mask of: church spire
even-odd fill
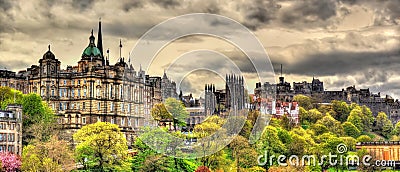
[[[99,18],[99,23],[98,32],[97,47],[100,51],[102,59],[103,65],[105,64],[104,56],[103,51],[102,39],[101,24],[101,18]]]

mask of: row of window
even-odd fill
[[[68,104],[70,105],[69,108],[71,110],[85,110],[86,108],[86,102],[82,102],[82,107],[80,102],[74,103],[60,102],[59,105],[59,110],[62,111],[69,109],[68,108]],[[129,113],[131,112],[132,108],[131,104],[121,102],[123,103],[119,103],[120,111],[124,112],[125,110]],[[101,102],[98,102],[97,105],[97,110],[100,111],[106,108],[101,106],[105,104]],[[114,110],[115,103],[111,102],[112,103],[107,104],[109,108],[110,111],[114,111],[115,109]],[[132,112],[139,113],[139,106],[134,106],[134,111]],[[55,104],[53,102],[52,106],[52,109],[55,110]]]
[[[10,130],[14,130],[17,129],[16,126],[16,124],[14,123],[9,124],[4,122],[0,122],[0,129],[3,130],[8,130],[6,129]]]
[[[127,94],[124,94],[124,89],[123,90],[121,85],[120,88],[119,88],[111,86],[108,90],[108,96],[111,98],[118,97],[121,99],[127,99],[131,100],[133,99],[137,101],[138,100],[142,100],[143,96],[142,94],[142,90],[135,88],[133,93],[131,89],[128,89],[130,87],[126,87],[127,91]],[[88,88],[84,87],[84,88],[73,89],[69,90],[66,88],[60,88],[59,91],[59,96],[62,97],[73,97],[77,96],[78,98],[84,96],[82,97],[87,97]],[[97,87],[95,91],[95,95],[100,98],[101,96],[106,97],[106,91],[101,89],[100,87]],[[45,96],[46,94],[46,88],[42,88],[41,91],[41,96]],[[55,90],[56,89],[52,88],[50,94],[52,97],[56,96]],[[69,93],[71,94],[69,96],[68,92]],[[77,93],[76,95],[74,94]]]
[[[17,134],[13,133],[0,133],[0,142],[6,142],[4,141],[10,142],[14,142],[15,140],[15,135]],[[17,141],[19,142],[20,141],[19,138],[19,134],[17,137]]]
[[[0,152],[7,152],[5,151],[10,152],[12,152],[16,154],[19,154],[19,149],[18,151],[19,147],[17,147],[17,152],[15,152],[15,148],[14,145],[8,145],[8,147],[4,145],[0,145]]]
[[[127,121],[127,125],[130,126],[132,126],[132,119],[125,120],[125,118],[122,118],[120,121],[120,125],[123,126],[125,126],[125,122]],[[137,118],[135,118],[133,122],[134,127],[138,127],[139,125],[139,119]],[[109,122],[113,124],[116,124],[116,119],[112,118],[111,118]],[[82,117],[82,124],[86,124],[87,122],[86,117]],[[71,124],[72,120],[70,115],[67,122],[67,123]],[[98,116],[97,121],[101,121],[101,118],[99,117]]]

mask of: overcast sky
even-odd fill
[[[22,70],[34,64],[38,64],[38,61],[47,50],[47,45],[51,44],[52,51],[61,62],[64,69],[66,65],[76,65],[88,43],[91,29],[94,29],[96,38],[99,17],[101,17],[103,32],[103,45],[105,49],[109,48],[111,63],[115,63],[119,56],[119,38],[123,43],[122,54],[126,58],[137,41],[147,30],[159,23],[173,17],[191,13],[208,13],[219,14],[234,19],[250,29],[260,40],[269,56],[276,72],[279,72],[279,65],[283,63],[283,73],[288,82],[305,80],[310,82],[313,76],[322,80],[326,90],[338,90],[355,84],[357,88],[369,88],[375,93],[388,94],[396,98],[400,98],[400,32],[400,0],[271,0],[267,1],[255,0],[224,0],[216,1],[194,0],[132,0],[120,1],[104,0],[100,1],[64,0],[57,1],[51,0],[24,1],[0,0],[0,67],[16,71]],[[246,63],[246,58],[238,49],[222,40],[205,36],[192,36],[175,41],[163,49],[158,56],[159,60],[148,73],[152,75],[161,75],[170,62],[169,58],[175,58],[198,49],[211,49],[227,56],[238,65],[246,77],[254,79],[254,71]],[[221,89],[223,83],[218,75],[199,70],[188,75],[182,82],[182,90],[187,93],[192,92],[198,96],[206,83],[217,83]],[[195,63],[224,68],[221,61],[206,60]],[[174,72],[179,73],[178,69],[189,70],[194,64],[181,65],[168,73],[173,78]],[[140,60],[132,59],[135,69],[139,68]],[[211,27],[199,23],[197,27]],[[192,56],[208,55],[202,52]],[[253,90],[255,81],[250,81]],[[212,25],[217,29],[224,26]]]

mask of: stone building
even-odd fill
[[[0,152],[11,152],[15,154],[21,155],[22,151],[22,107],[19,105],[15,105],[11,104],[7,106],[6,110],[0,110]]]
[[[389,96],[381,97],[380,93],[374,94],[368,89],[358,89],[354,86],[350,86],[345,89],[337,91],[324,90],[323,82],[318,79],[313,78],[311,84],[305,81],[301,82],[293,82],[293,89],[289,83],[284,81],[284,77],[280,76],[278,84],[272,84],[268,82],[262,84],[257,82],[254,91],[254,99],[267,99],[270,101],[274,100],[278,101],[289,102],[293,101],[293,96],[300,94],[308,96],[318,103],[329,103],[334,100],[344,101],[348,103],[348,104],[355,103],[369,107],[375,116],[380,112],[385,112],[394,124],[400,120],[400,103]]]
[[[226,80],[225,89],[221,90],[217,90],[213,84],[205,84],[205,90],[204,107],[206,115],[219,114],[222,112],[233,110],[241,110],[246,108],[247,99],[247,95],[244,86],[244,80],[242,76],[236,76],[234,74],[230,75],[226,75]]]
[[[76,66],[68,66],[64,69],[61,68],[61,62],[51,50],[50,44],[48,50],[39,61],[39,65],[33,65],[26,70],[18,73],[4,70],[0,70],[0,79],[1,85],[10,87],[21,91],[24,93],[38,93],[42,98],[54,111],[58,117],[58,122],[64,130],[65,138],[70,140],[73,133],[82,126],[100,121],[113,123],[118,125],[124,133],[129,143],[133,140],[135,133],[141,126],[156,125],[150,122],[150,110],[155,103],[159,103],[169,97],[177,98],[176,87],[175,83],[170,81],[164,72],[164,77],[150,77],[141,69],[135,70],[129,60],[121,56],[122,43],[120,41],[120,56],[118,60],[115,64],[110,64],[109,57],[109,50],[106,50],[107,54],[103,54],[101,24],[99,21],[98,39],[96,46],[93,31],[90,33],[88,46],[83,51]]]

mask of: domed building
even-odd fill
[[[49,44],[48,49],[39,61],[39,65],[33,65],[25,70],[18,73],[8,71],[6,78],[0,77],[1,80],[7,81],[5,86],[11,86],[25,93],[37,93],[45,100],[58,116],[58,122],[63,129],[63,138],[72,140],[72,134],[85,125],[95,123],[99,121],[117,124],[125,134],[128,143],[132,143],[138,128],[144,126],[157,125],[151,118],[150,111],[153,105],[162,101],[161,96],[162,92],[169,92],[177,90],[163,90],[160,83],[167,84],[172,82],[167,79],[162,82],[160,77],[149,77],[141,68],[137,72],[133,67],[129,59],[127,62],[124,57],[119,57],[117,62],[113,65],[110,64],[109,55],[103,55],[103,43],[101,29],[101,22],[99,22],[98,38],[97,43],[92,29],[89,39],[88,47],[84,48],[76,66],[67,66],[66,69],[61,69],[61,63],[56,56],[51,50]],[[121,41],[119,46],[121,51],[122,46]]]

